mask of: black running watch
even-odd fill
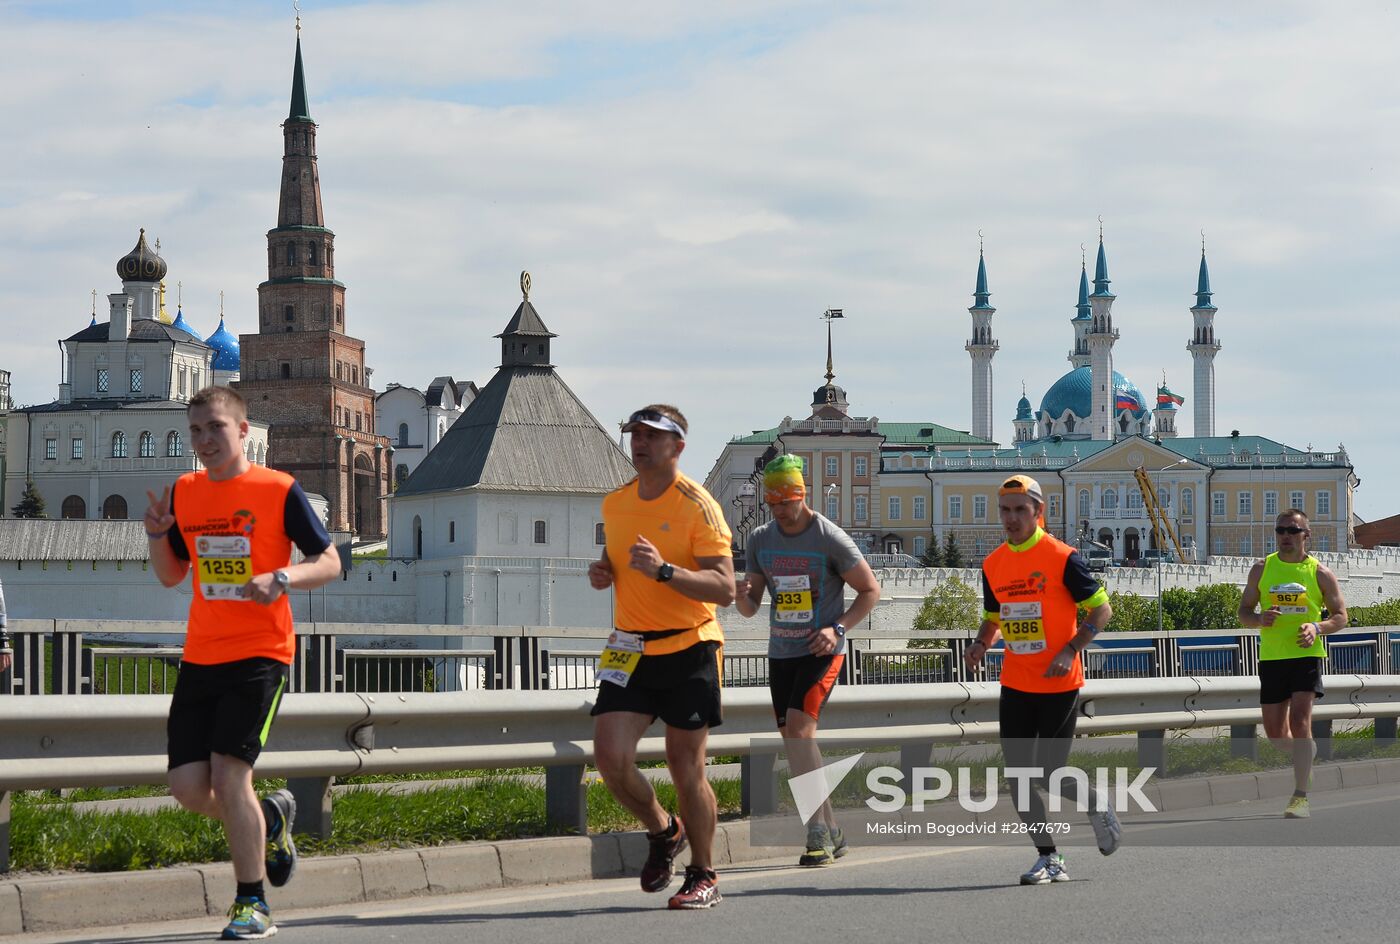
[[[674,567],[669,563],[663,562],[658,569],[656,580],[662,583],[669,582],[672,578],[674,574]]]

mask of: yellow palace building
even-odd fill
[[[996,489],[1008,475],[1022,471],[1039,479],[1047,497],[1047,528],[1073,544],[1106,548],[1119,563],[1136,563],[1157,547],[1135,470],[1145,469],[1189,561],[1228,556],[1256,557],[1275,550],[1273,523],[1280,510],[1296,506],[1311,516],[1314,551],[1343,553],[1352,546],[1353,490],[1359,483],[1344,447],[1326,453],[1236,431],[1216,436],[1214,360],[1219,351],[1206,257],[1202,252],[1188,350],[1193,360],[1193,437],[1180,436],[1176,423],[1184,400],[1162,383],[1151,403],[1134,383],[1113,370],[1112,349],[1119,336],[1114,326],[1105,248],[1100,238],[1092,293],[1086,271],[1082,269],[1069,370],[1046,391],[1036,411],[1024,393],[1018,402],[1010,446],[1002,447],[991,437],[992,359],[1000,346],[992,332],[985,259],[979,258],[971,338],[964,345],[972,360],[972,430],[961,431],[931,422],[885,423],[874,417],[850,417],[846,392],[833,382],[829,341],[826,384],[815,391],[810,416],[734,438],[724,447],[705,484],[725,509],[739,549],[755,526],[767,519],[756,474],[769,457],[786,451],[806,461],[809,499],[815,509],[847,530],[866,553],[922,556],[931,542],[944,543],[950,534],[970,563],[976,563],[1003,540],[996,509]]]

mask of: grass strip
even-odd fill
[[[560,833],[546,826],[544,788],[499,775],[477,777],[473,784],[398,796],[367,789],[350,790],[336,798],[333,831],[329,839],[298,838],[298,848],[307,855],[327,855],[437,845],[478,840],[495,841]],[[19,871],[121,871],[228,860],[227,846],[220,823],[182,809],[147,812],[80,813],[55,804],[44,794],[16,793],[13,801],[11,840],[12,868]],[[590,833],[637,829],[640,824],[616,802],[601,782],[587,786],[587,811]],[[741,788],[738,780],[712,781],[722,816],[737,817],[741,804]],[[676,810],[675,786],[665,782],[655,784],[660,801],[667,809]],[[259,789],[277,787],[278,781],[264,781]]]

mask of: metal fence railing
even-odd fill
[[[596,652],[606,632],[597,628],[421,625],[417,624],[312,624],[299,626],[288,692],[448,692],[505,689],[589,690],[595,686]],[[16,620],[11,624],[13,667],[0,675],[0,694],[168,694],[178,669],[184,624],[112,621]],[[1258,671],[1259,639],[1257,631],[1102,633],[1082,656],[1087,679],[1254,676]],[[971,634],[951,632],[880,634],[856,631],[849,633],[843,685],[998,681],[1004,652],[999,645],[986,653],[981,670],[968,672],[963,658]],[[1400,629],[1378,626],[1328,636],[1327,674],[1400,675]],[[723,677],[726,688],[760,687],[767,684],[766,630],[738,630],[726,634]]]
[[[1183,645],[1179,647],[1182,674],[1195,677],[1234,676],[1244,674],[1241,670],[1243,656],[1240,645],[1236,644],[1213,644]]]

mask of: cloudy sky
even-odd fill
[[[1034,404],[1067,366],[1082,243],[1093,257],[1102,215],[1119,331],[1114,365],[1148,393],[1162,375],[1187,400],[1182,431],[1191,433],[1190,312],[1204,229],[1218,313],[1218,433],[1236,429],[1330,452],[1344,442],[1362,480],[1356,510],[1368,520],[1400,511],[1390,490],[1400,439],[1384,422],[1397,358],[1395,270],[1400,229],[1400,108],[1393,89],[1400,7],[1379,3],[1013,3],[598,0],[364,4],[305,1],[302,36],[327,223],[337,234],[337,277],[347,284],[347,329],[366,340],[375,383],[423,386],[436,374],[487,382],[500,358],[496,335],[519,303],[518,272],[528,268],[562,376],[607,425],[649,400],[676,402],[692,420],[686,472],[703,479],[727,438],[806,414],[825,367],[824,308],[843,307],[848,319],[836,325],[836,371],[856,414],[970,427],[970,298],[982,230],[996,315],[995,434],[1006,442],[1023,380]],[[231,331],[251,332],[276,204],[295,35],[290,2],[0,2],[0,110],[0,359],[22,404],[52,401],[59,378],[58,339],[87,326],[91,299],[120,289],[114,266],[143,228],[157,237],[195,329],[213,332],[222,290]]]

